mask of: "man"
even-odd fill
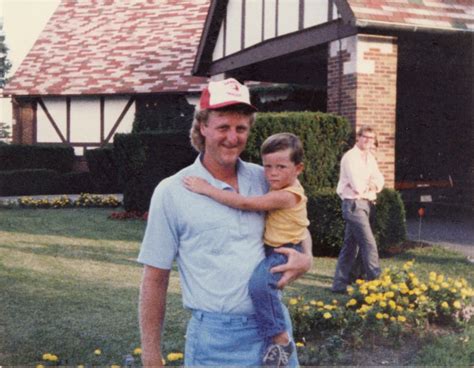
[[[384,183],[384,179],[379,169],[376,161],[372,153],[376,139],[376,132],[370,126],[362,126],[357,133],[355,146],[344,155],[341,161],[340,174],[337,191],[342,200],[342,209],[345,222],[345,230],[344,243],[339,255],[332,287],[332,291],[336,293],[345,293],[347,287],[353,280],[354,270],[358,265],[358,259],[362,264],[362,272],[368,280],[376,279],[380,274],[379,260],[376,242],[372,231],[371,224],[374,215],[376,194],[382,190]]]
[[[264,194],[268,189],[262,167],[239,160],[239,156],[245,147],[256,109],[250,103],[248,89],[232,78],[217,82],[210,82],[201,95],[200,108],[196,115],[191,131],[191,144],[201,153],[193,164],[161,182],[155,190],[151,203],[147,227],[138,260],[145,265],[140,293],[140,321],[143,353],[142,359],[145,366],[162,366],[161,337],[165,313],[166,298],[169,276],[173,261],[177,261],[181,282],[184,307],[193,311],[186,333],[185,366],[260,366],[264,347],[268,343],[258,336],[252,305],[248,292],[248,281],[255,267],[265,257],[262,239],[264,227],[264,213],[242,211],[225,206],[207,197],[189,191],[181,184],[184,176],[199,176],[220,189],[231,190],[246,196]],[[278,286],[282,287],[308,270],[312,261],[310,240],[303,243],[304,254],[286,248],[279,251],[288,256],[288,264],[273,268],[274,272],[284,272]],[[297,358],[292,354],[290,365],[297,366]]]

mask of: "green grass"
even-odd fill
[[[145,226],[143,221],[117,221],[106,219],[113,209],[86,209],[36,210],[14,209],[0,211],[0,365],[33,365],[40,362],[42,354],[48,352],[58,355],[62,364],[74,365],[81,364],[107,365],[122,363],[123,357],[139,345],[137,309],[138,291],[142,269],[135,261]],[[439,247],[413,249],[396,257],[382,260],[382,266],[401,265],[409,259],[416,258],[414,272],[426,277],[431,269],[452,277],[464,276],[470,284],[474,284],[474,267],[461,256]],[[431,339],[416,358],[422,365],[442,364],[442,358],[451,357],[449,363],[458,361],[462,364],[470,359],[463,351],[472,351],[473,331],[469,328],[464,334]],[[336,261],[331,258],[316,258],[312,271],[286,289],[286,297],[302,295],[313,299],[332,300],[335,296],[329,292]],[[187,313],[183,310],[177,273],[173,271],[171,276],[164,341],[164,352],[182,351]],[[459,338],[467,334],[471,338],[466,342],[471,350],[459,348]],[[99,347],[102,351],[101,357],[95,357],[93,353]],[[440,346],[445,348],[440,358],[433,352],[441,350]]]

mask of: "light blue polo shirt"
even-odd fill
[[[249,314],[254,310],[248,292],[248,282],[255,267],[264,257],[263,239],[265,212],[253,212],[234,209],[221,204],[205,196],[188,191],[182,184],[182,178],[186,176],[200,176],[216,187],[227,190],[234,190],[231,186],[214,178],[205,168],[198,157],[194,163],[172,176],[164,180],[156,187],[151,202],[147,226],[138,259],[140,263],[163,269],[171,269],[174,260],[177,261],[181,282],[184,307],[212,312]],[[237,164],[239,191],[243,196],[255,196],[265,194],[268,190],[262,167],[239,160]]]

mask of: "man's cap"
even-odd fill
[[[211,81],[208,85],[202,92],[200,100],[200,110],[209,109],[216,109],[228,106],[242,104],[247,106],[254,111],[258,111],[250,102],[250,95],[248,87],[239,83],[238,81],[233,78],[229,78],[221,81]]]

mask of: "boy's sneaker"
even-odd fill
[[[290,341],[287,345],[271,344],[268,348],[264,356],[263,361],[263,366],[278,367],[287,367],[288,365],[289,359],[294,350],[293,343]]]

